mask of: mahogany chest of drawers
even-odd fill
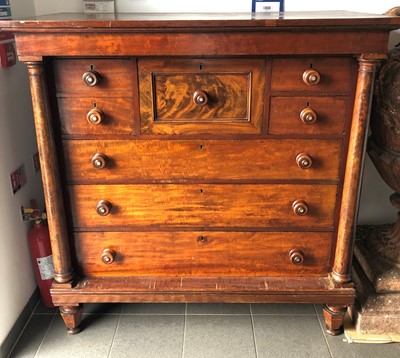
[[[397,17],[337,13],[168,15],[140,14],[102,15],[102,19],[76,14],[46,16],[24,21],[12,20],[3,22],[1,28],[15,33],[20,60],[26,62],[29,73],[55,268],[52,296],[72,334],[79,330],[83,302],[305,302],[324,303],[324,316],[330,334],[339,333],[345,308],[354,301],[354,289],[350,275],[353,237],[368,115],[375,65],[385,56],[389,31],[399,26]]]

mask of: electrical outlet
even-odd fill
[[[24,165],[21,165],[21,166],[10,174],[10,178],[12,190],[13,194],[14,194],[23,187],[26,183],[26,177]]]
[[[34,155],[33,153],[32,160],[33,164],[33,168],[35,175],[40,169],[40,163],[39,154],[37,151]]]

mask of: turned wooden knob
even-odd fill
[[[104,115],[103,112],[95,108],[93,108],[88,112],[86,117],[88,122],[92,124],[96,125],[100,124],[103,120],[104,119]]]
[[[319,72],[313,69],[306,69],[308,70],[304,71],[302,78],[304,83],[307,85],[312,86],[317,85],[320,81],[321,78]]]
[[[115,261],[114,260],[116,255],[115,251],[107,248],[103,250],[101,258],[103,263],[106,264],[110,264]]]
[[[110,214],[112,208],[112,204],[109,201],[105,200],[100,200],[96,208],[96,212],[101,216],[106,216]]]
[[[202,91],[196,91],[193,96],[193,99],[194,103],[198,106],[203,106],[207,104],[208,100],[208,96],[206,92]]]
[[[305,124],[312,124],[316,122],[317,120],[317,113],[312,109],[308,107],[305,107],[300,113],[300,117],[301,121]]]
[[[94,70],[90,70],[90,71],[85,72],[82,76],[83,81],[87,86],[92,87],[97,85],[100,79],[100,75],[95,71]]]
[[[298,167],[302,169],[307,169],[311,167],[312,165],[312,159],[310,155],[306,153],[299,153],[296,157],[296,162]]]
[[[298,265],[303,263],[304,259],[304,255],[302,251],[297,249],[292,249],[289,253],[289,257],[292,264]]]
[[[106,164],[107,164],[108,158],[105,154],[101,153],[96,153],[93,157],[91,161],[94,168],[98,169],[102,169],[105,168]]]
[[[299,216],[303,216],[307,214],[308,212],[308,207],[305,201],[303,200],[297,200],[292,203],[292,207],[295,214]]]

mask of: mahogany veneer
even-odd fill
[[[340,12],[322,13],[248,14],[166,14],[130,14],[104,15],[100,18],[78,14],[49,15],[33,19],[1,21],[0,29],[15,32],[19,56],[28,66],[55,269],[55,279],[51,292],[70,333],[78,332],[84,302],[304,302],[324,303],[324,316],[330,334],[339,334],[345,309],[354,299],[354,287],[350,277],[353,237],[371,92],[375,66],[385,55],[389,31],[400,26],[396,17]]]

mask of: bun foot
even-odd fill
[[[345,314],[347,310],[347,307],[337,306],[333,306],[323,305],[323,313],[326,326],[326,332],[330,335],[335,336],[341,334],[343,331],[343,321]]]
[[[68,334],[72,335],[75,334],[79,333],[81,330],[80,325],[82,317],[83,308],[82,305],[78,305],[80,306],[61,306],[60,308],[60,312],[66,326]]]

